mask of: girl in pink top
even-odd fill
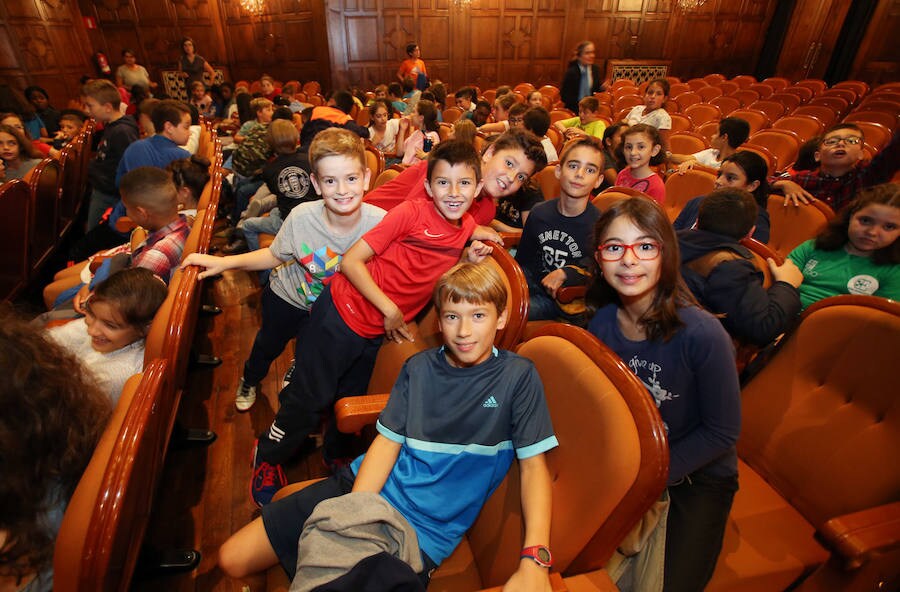
[[[622,141],[626,167],[619,172],[616,181],[616,185],[636,189],[648,195],[661,205],[665,202],[665,186],[663,180],[652,170],[651,165],[656,165],[662,162],[663,158],[660,134],[656,127],[645,124],[638,124],[631,127],[624,133]]]
[[[426,100],[420,100],[417,104],[412,114],[401,119],[396,144],[398,154],[403,153],[402,164],[414,164],[426,158],[429,151],[441,141],[438,133],[437,112],[434,102]],[[414,127],[415,131],[409,132]]]

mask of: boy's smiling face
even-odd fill
[[[359,210],[365,190],[369,183],[370,173],[358,159],[339,154],[323,157],[318,161],[311,179],[316,190],[322,197],[325,208],[334,214],[341,215],[350,215]]]
[[[483,157],[483,182],[486,193],[495,198],[511,195],[517,192],[534,171],[534,162],[529,160],[522,149],[502,149],[495,152],[491,147]]]
[[[455,303],[446,298],[442,301],[439,317],[439,323],[445,346],[445,355],[448,362],[454,367],[469,367],[477,365],[487,360],[492,352],[497,331],[505,327],[508,315],[506,310],[498,314],[496,306],[492,303],[473,303],[462,301]]]
[[[589,196],[592,190],[600,185],[602,178],[603,155],[599,150],[584,146],[578,146],[570,151],[566,156],[566,161],[556,167],[556,175],[560,182],[560,189],[562,194],[573,199],[585,198]]]
[[[439,213],[452,224],[457,224],[471,205],[476,195],[481,191],[482,183],[477,180],[476,173],[472,166],[466,163],[452,164],[444,160],[438,160],[434,165],[430,180],[426,180],[425,187],[426,191],[433,201]]]

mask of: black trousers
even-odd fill
[[[368,338],[359,336],[348,327],[338,313],[330,294],[330,288],[326,287],[313,306],[308,323],[298,336],[296,347],[296,364],[291,383],[279,393],[279,409],[269,431],[259,437],[256,460],[277,464],[285,463],[301,445],[306,437],[317,428],[323,416],[327,416],[338,397],[365,395],[382,337]],[[329,449],[329,438],[326,434],[326,456],[343,456],[338,452]]]
[[[735,493],[738,489],[737,476],[727,477],[716,477],[694,472],[677,485],[669,486],[670,504],[667,523],[665,557],[664,592],[703,591],[713,574],[723,541],[725,529]]]
[[[249,357],[244,366],[243,379],[247,385],[256,386],[265,378],[273,361],[280,355],[291,340],[299,335],[311,316],[309,311],[298,307],[284,300],[272,291],[271,287],[267,285],[263,291],[261,300],[262,306],[262,323],[256,337]]]

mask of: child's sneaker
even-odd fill
[[[296,360],[293,358],[291,364],[288,370],[284,375],[282,385],[282,389],[286,388],[291,381],[292,381],[292,377],[295,370],[296,364]]]
[[[277,491],[287,485],[287,479],[280,464],[271,464],[265,461],[258,463],[256,456],[258,443],[258,439],[254,444],[252,455],[252,463],[253,470],[250,487],[250,494],[254,503],[259,507],[269,504]]]
[[[240,412],[246,412],[255,404],[257,387],[248,385],[245,383],[243,378],[241,378],[236,392],[235,407]]]

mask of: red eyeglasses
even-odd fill
[[[630,244],[615,243],[611,242],[600,245],[597,250],[600,256],[603,261],[612,262],[621,260],[624,256],[627,250],[631,250],[635,257],[640,260],[651,260],[655,259],[660,255],[662,248],[659,243],[652,241],[643,241],[638,243]]]

